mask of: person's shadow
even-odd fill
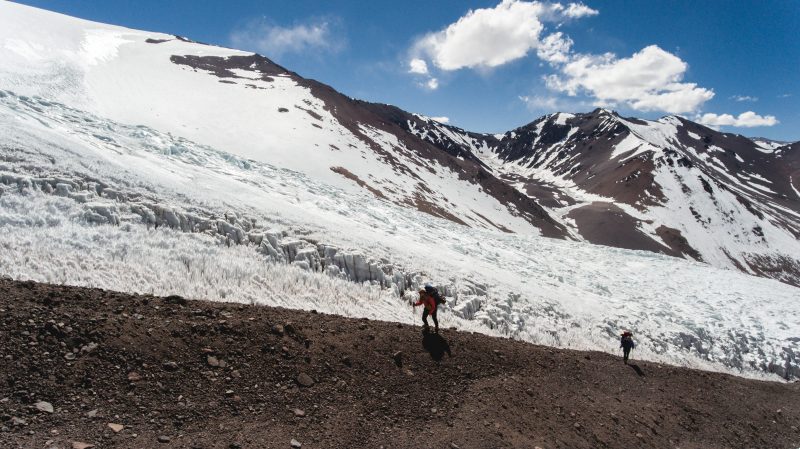
[[[427,330],[423,330],[423,336],[422,343],[423,347],[431,356],[436,362],[441,361],[445,353],[449,356],[452,357],[449,344],[440,334],[434,333]]]
[[[634,364],[630,364],[627,366],[629,366],[635,371],[637,375],[641,377],[645,377],[645,373],[643,371],[638,365]]]

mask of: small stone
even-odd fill
[[[285,332],[283,326],[279,324],[275,324],[277,325],[273,325],[271,330],[273,334],[280,336],[283,336]]]
[[[181,305],[186,305],[187,301],[184,297],[177,295],[170,295],[164,298],[166,302],[170,304]]]
[[[305,417],[306,414],[304,410],[297,408],[296,407],[293,411],[294,415],[297,417]]]
[[[225,393],[226,396],[232,396],[234,395],[234,391],[232,390],[226,390]]]
[[[297,381],[300,385],[305,387],[309,387],[313,386],[315,382],[308,374],[304,373],[300,373],[297,377]]]
[[[640,433],[638,433],[637,432],[636,437],[641,439],[641,438],[645,437]]]
[[[21,418],[16,417],[12,417],[11,419],[11,423],[13,427],[25,426],[27,425],[27,421]]]
[[[74,353],[68,353],[64,355],[64,358],[69,361],[72,361],[76,359],[76,357]]]
[[[573,424],[573,426],[575,429],[579,429],[581,428],[581,424],[576,422],[576,423]]]
[[[451,443],[450,446],[451,449],[460,449],[460,447],[455,443]]]
[[[220,363],[217,357],[209,355],[208,357],[207,355],[207,364],[212,367],[219,367],[220,365]]]
[[[162,363],[162,368],[166,371],[177,371],[179,368],[177,363],[172,361],[166,361]]]
[[[118,433],[124,429],[124,425],[115,423],[108,423],[107,425],[114,433]]]
[[[133,371],[129,373],[127,377],[128,381],[133,382],[137,382],[142,380],[142,378],[140,374],[134,371]]]
[[[91,444],[83,442],[73,441],[72,444],[72,449],[90,449],[96,447],[92,444]]]
[[[302,444],[298,441],[295,439],[291,439],[290,444],[291,447],[294,448],[301,448],[302,446]]]
[[[169,436],[161,435],[162,436],[158,436],[157,441],[160,443],[168,443],[172,440],[171,439]]]
[[[36,403],[35,402],[34,406],[38,411],[47,413],[51,414],[54,413],[54,407],[49,402],[41,401]]]
[[[86,413],[86,416],[90,418],[95,418],[98,412],[97,408],[92,410]]]

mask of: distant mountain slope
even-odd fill
[[[690,258],[722,267],[728,267],[800,285],[800,195],[797,188],[798,144],[770,148],[739,135],[718,132],[680,117],[671,116],[655,121],[624,118],[611,111],[599,109],[587,114],[552,114],[502,135],[482,135],[429,121],[424,125],[410,121],[405,128],[449,153],[468,152],[478,156],[497,176],[543,205],[553,217],[568,226],[576,236],[593,243],[633,249],[641,249]]]

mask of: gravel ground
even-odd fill
[[[603,353],[560,350],[509,340],[443,329],[440,335],[423,333],[420,327],[346,318],[303,311],[126,294],[94,289],[0,280],[0,448],[334,448],[338,447],[429,448],[781,448],[800,448],[800,384],[763,382],[634,360],[628,367],[618,357]]]

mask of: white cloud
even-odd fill
[[[437,68],[444,70],[455,70],[465,68],[489,68],[499,66],[523,57],[531,50],[539,46],[539,37],[544,27],[540,19],[550,9],[544,3],[513,0],[504,0],[493,8],[483,8],[469,11],[455,22],[440,31],[427,34],[417,41],[414,51],[426,55]]]
[[[580,18],[589,16],[593,16],[599,14],[599,12],[581,3],[570,3],[567,8],[563,13],[564,16],[571,18]]]
[[[425,84],[426,87],[431,90],[436,90],[439,86],[438,79],[436,78],[430,78]]]
[[[700,87],[693,83],[681,82],[689,65],[676,56],[652,44],[628,58],[617,58],[614,54],[596,55],[575,55],[570,57],[570,61],[560,68],[561,75],[546,76],[546,83],[549,88],[573,96],[584,92],[594,97],[598,104],[613,106],[622,104],[637,110],[646,111],[656,110],[677,113],[696,111],[704,103],[714,96],[713,90]]]
[[[738,102],[754,102],[758,101],[758,97],[749,96],[735,95],[730,97],[730,99],[732,99]]]
[[[449,123],[450,120],[449,117],[441,116],[439,117],[430,117],[431,119],[443,124],[445,124]]]
[[[467,68],[479,70],[501,66],[524,57],[533,52],[543,61],[549,64],[557,72],[544,77],[545,83],[552,91],[564,93],[571,97],[584,96],[590,98],[594,105],[612,107],[626,107],[641,111],[664,111],[672,114],[695,112],[714,96],[714,90],[683,81],[689,65],[675,55],[655,45],[648,46],[624,59],[610,53],[599,55],[573,53],[573,40],[561,31],[546,33],[545,24],[553,22],[558,24],[575,19],[597,15],[598,11],[580,3],[567,4],[519,0],[503,0],[494,7],[471,10],[456,21],[439,31],[427,34],[417,40],[411,51],[410,72],[429,75],[431,69],[450,71]],[[542,101],[542,97],[524,97],[526,104],[541,108],[551,106]],[[428,89],[439,87],[431,76]],[[424,67],[426,72],[414,71],[414,64]]]
[[[249,22],[230,33],[230,41],[233,47],[259,52],[269,57],[279,57],[287,53],[302,53],[314,50],[322,50],[336,52],[344,48],[344,40],[333,31],[336,20],[328,19],[316,19],[289,27],[279,26],[266,19],[257,19]]]
[[[553,96],[546,97],[535,95],[537,96],[519,96],[519,99],[524,102],[527,107],[531,110],[549,110],[554,111],[558,108],[559,100],[557,97],[551,97]]]
[[[425,75],[429,73],[428,68],[426,61],[418,58],[410,59],[409,66],[409,73],[416,74]]]
[[[741,127],[773,126],[779,123],[775,116],[768,115],[761,116],[752,111],[748,111],[740,114],[737,118],[730,114],[720,114],[708,113],[696,116],[696,122],[712,127],[728,126]]]
[[[592,107],[592,104],[588,102],[569,97],[565,98],[566,97],[547,95],[540,95],[524,95],[518,97],[525,105],[529,111],[537,113],[548,113],[560,111],[572,111],[581,110]]]
[[[572,39],[560,32],[556,32],[547,36],[541,41],[539,46],[537,49],[537,55],[539,58],[552,64],[562,64],[569,61],[571,48],[573,44]]]

